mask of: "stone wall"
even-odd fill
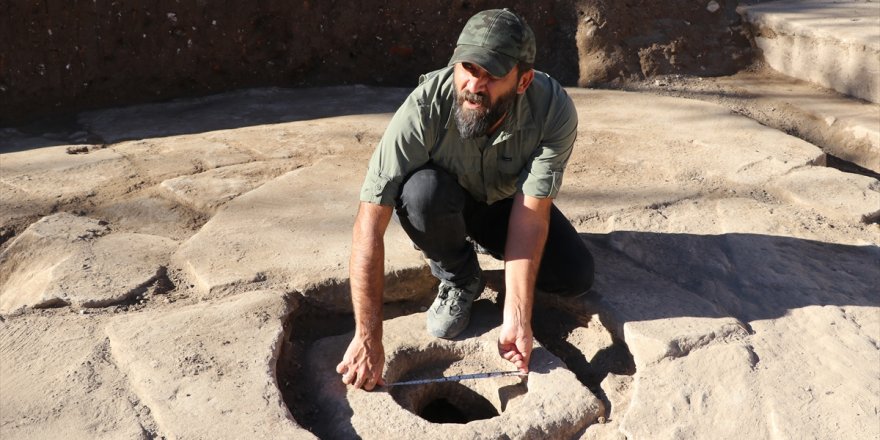
[[[738,22],[733,3],[720,0],[719,10],[707,12],[705,0],[678,0],[658,3],[647,0],[570,0],[548,1],[445,0],[407,1],[262,0],[258,2],[153,0],[148,2],[129,0],[2,0],[0,10],[0,126],[12,125],[43,116],[92,108],[213,93],[226,90],[259,86],[303,86],[356,83],[403,86],[414,85],[419,74],[445,65],[464,21],[478,10],[507,6],[523,14],[534,28],[539,45],[536,66],[568,85],[589,85],[623,78],[678,72],[705,74],[730,73],[743,64],[742,50],[748,50],[747,40],[725,37]]]

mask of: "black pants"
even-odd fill
[[[458,183],[455,176],[436,166],[430,164],[415,171],[404,181],[396,206],[396,216],[404,230],[430,261],[433,276],[456,284],[472,278],[480,271],[473,245],[466,240],[468,236],[495,255],[503,255],[507,238],[508,225],[513,199],[506,199],[489,205],[475,201]],[[554,205],[551,210],[549,230],[536,283],[539,290],[564,296],[577,295],[589,289],[593,282],[594,269],[592,256],[569,221]]]

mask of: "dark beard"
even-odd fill
[[[509,93],[499,96],[496,103],[487,106],[488,98],[484,95],[471,93],[463,90],[460,95],[456,89],[455,93],[455,111],[454,116],[460,135],[464,139],[474,139],[486,135],[488,130],[512,109],[515,101],[516,90],[514,87]],[[473,103],[479,103],[485,107],[481,109],[464,109],[462,105],[465,99]]]

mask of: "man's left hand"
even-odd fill
[[[527,373],[533,345],[533,336],[531,327],[529,323],[524,324],[510,323],[506,322],[501,326],[498,345],[500,355],[512,363],[520,371]]]

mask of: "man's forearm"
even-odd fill
[[[353,230],[352,252],[350,262],[350,278],[353,307],[355,316],[356,330],[362,337],[381,337],[382,327],[382,298],[384,287],[384,233],[391,218],[391,207],[365,203],[361,203]]]
[[[547,236],[550,210],[552,199],[539,199],[518,194],[515,199],[509,222],[507,242],[505,252],[505,275],[506,297],[504,309],[504,320],[511,323],[530,324],[532,312],[534,286]]]

